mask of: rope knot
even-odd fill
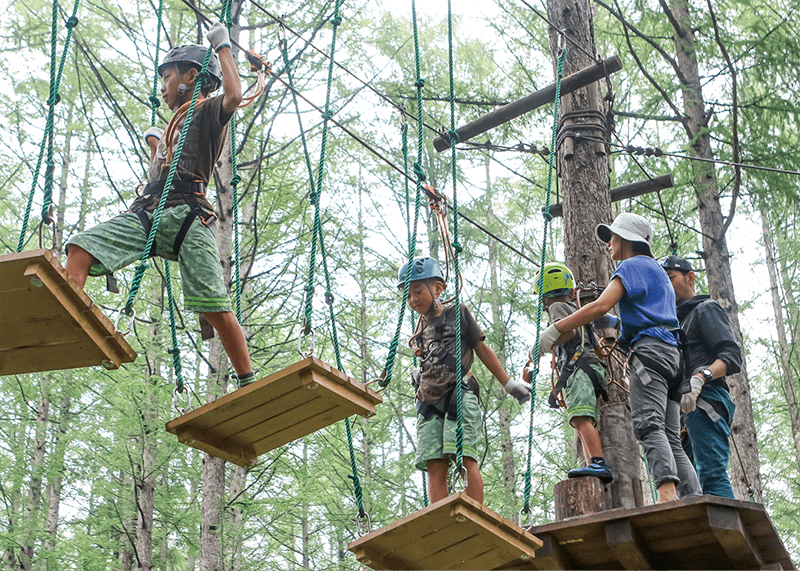
[[[238,174],[237,174],[233,176],[231,180],[231,185],[233,186],[237,186],[241,181],[241,176]]]
[[[417,177],[418,182],[423,182],[427,179],[423,167],[419,161],[414,161],[413,168],[414,172]]]
[[[453,249],[456,254],[460,254],[463,250],[462,246],[459,241],[455,241],[451,244]]]
[[[69,17],[65,25],[67,29],[71,29],[76,27],[78,25],[79,21],[77,17],[73,15],[73,16]]]
[[[342,24],[343,20],[342,16],[338,14],[332,18],[332,23],[334,26],[338,26]]]
[[[543,211],[543,217],[545,221],[549,222],[553,220],[553,216],[550,211],[550,207],[548,204],[547,209]]]
[[[159,98],[155,95],[151,95],[149,98],[150,103],[152,108],[155,109],[159,107],[161,103],[160,98]]]
[[[328,111],[321,113],[323,120],[328,121],[332,119],[334,117],[333,116],[332,112]]]
[[[453,130],[449,130],[448,129],[447,134],[451,147],[453,147],[459,142],[460,138],[460,137],[457,131]]]
[[[61,102],[61,97],[59,93],[55,92],[48,98],[47,103],[50,106],[54,106]]]
[[[424,88],[425,84],[425,79],[423,78],[419,78],[415,81],[414,86],[419,89],[420,89]]]

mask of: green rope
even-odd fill
[[[194,114],[195,107],[203,81],[208,74],[208,64],[213,49],[209,46],[200,72],[198,73],[193,94],[187,114],[185,118],[179,142],[174,153],[170,169],[162,191],[159,203],[153,214],[152,227],[142,254],[140,263],[136,268],[129,292],[128,298],[123,312],[131,317],[133,313],[133,304],[138,293],[144,273],[147,268],[148,253],[153,245],[169,191],[174,177],[189,127]]]
[[[78,23],[77,13],[79,1],[75,0],[73,7],[73,12],[66,22],[67,33],[61,59],[57,69],[56,64],[57,28],[59,7],[58,0],[53,0],[51,27],[51,52],[49,94],[47,101],[48,109],[43,137],[41,142],[32,184],[25,210],[17,248],[17,252],[21,252],[24,246],[33,200],[46,147],[47,151],[44,190],[44,196],[41,214],[42,224],[52,224],[50,212],[52,201],[52,193],[54,166],[54,135],[55,107],[60,101],[59,88],[73,31]]]
[[[238,185],[242,180],[238,172],[238,165],[236,149],[236,129],[237,125],[235,113],[230,118],[230,157],[232,168],[232,177],[230,182],[232,191],[234,242],[233,247],[233,281],[232,286],[234,293],[235,314],[238,322],[242,323],[241,302],[242,285],[241,280],[239,200]],[[233,25],[232,16],[232,0],[223,0],[223,19],[229,34]]]
[[[656,489],[652,475],[650,471],[649,464],[646,454],[642,451],[641,456],[644,462],[647,471],[648,477],[648,481],[652,500],[653,504],[657,504],[657,494]]]
[[[408,298],[413,259],[416,249],[416,238],[421,205],[421,187],[417,184],[416,192],[413,231],[412,230],[410,200],[408,184],[408,177],[404,177],[404,190],[406,206],[407,234],[408,249],[407,254],[407,268],[399,314],[394,335],[390,343],[389,352],[384,368],[386,372],[379,384],[383,387],[388,386],[392,379],[394,364],[399,344],[399,339]],[[402,150],[404,162],[404,172],[408,174],[408,141],[407,137],[408,125],[404,120],[401,128],[402,144]]]
[[[180,358],[180,351],[178,345],[175,309],[176,306],[173,293],[170,266],[170,262],[164,259],[166,288],[168,299],[168,303],[172,350],[171,349],[173,365],[176,378],[176,392],[180,393],[184,392],[184,381],[182,373],[182,366]]]
[[[451,0],[448,0],[448,54],[449,76],[450,138],[452,151],[451,158],[451,173],[453,192],[452,210],[453,214],[453,253],[455,288],[455,302],[456,312],[455,325],[456,347],[456,371],[460,372],[462,368],[462,358],[460,284],[460,275],[459,258],[462,248],[458,240],[458,219],[456,144],[459,136],[456,134],[455,107],[453,41],[453,34]],[[461,475],[463,468],[463,392],[460,388],[462,380],[458,378],[456,382],[456,407],[457,411],[456,440],[456,473]]]
[[[554,98],[554,103],[552,137],[549,157],[548,176],[544,214],[543,238],[542,242],[540,268],[544,268],[549,223],[552,219],[550,212],[550,205],[556,148],[556,141],[559,111],[560,96],[566,48],[562,48],[557,62],[556,83],[556,90]],[[544,273],[540,271],[538,287],[539,294],[537,306],[536,329],[536,338],[533,365],[534,369],[531,376],[532,384],[528,441],[527,466],[525,474],[524,497],[524,506],[522,512],[530,513],[531,477],[531,454],[533,443],[533,425],[536,381],[539,371],[540,328],[543,306],[543,279]]]

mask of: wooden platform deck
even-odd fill
[[[114,325],[70,279],[54,254],[44,249],[0,256],[0,375],[39,372],[101,365],[108,369],[117,369],[122,363],[134,361],[136,354]]]
[[[351,542],[348,547],[362,564],[377,569],[505,569],[523,565],[530,569],[535,550],[542,545],[541,541],[511,521],[501,517],[461,492],[448,497],[394,523]]]
[[[535,569],[796,569],[762,504],[710,496],[704,496],[627,510],[617,509],[530,528],[529,531],[545,542],[532,561]]]
[[[282,370],[233,392],[167,423],[166,430],[176,435],[180,442],[241,466],[249,468],[256,464],[258,456],[352,415],[373,416],[382,397],[376,392],[316,358],[309,357]]]

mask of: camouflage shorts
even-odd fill
[[[427,420],[421,415],[417,415],[417,434],[418,442],[415,466],[420,470],[427,470],[427,460],[454,458],[457,453],[456,438],[455,434],[457,421],[447,418],[443,418],[436,414],[432,414]],[[470,392],[464,392],[462,401],[463,455],[478,461],[480,457],[480,445],[482,441],[482,416],[478,397]],[[443,410],[444,401],[436,405],[439,410]]]
[[[599,415],[595,390],[591,380],[587,374],[581,369],[576,369],[574,373],[568,378],[563,394],[567,409],[566,409],[568,420],[577,417],[589,417],[593,419],[596,426]],[[597,374],[602,384],[606,385],[606,372],[603,366],[598,364],[590,365]]]
[[[179,262],[185,309],[200,313],[229,312],[232,307],[225,285],[215,237],[209,228],[205,226],[199,218],[195,219],[187,233],[177,257],[172,249],[176,236],[190,210],[188,205],[164,209],[157,233],[155,254],[166,259]],[[67,241],[67,248],[73,244],[82,248],[92,255],[98,262],[92,265],[89,275],[96,276],[109,274],[140,260],[148,238],[137,214],[126,212],[72,237]],[[147,215],[152,219],[152,212]]]

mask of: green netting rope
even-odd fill
[[[540,272],[538,287],[539,294],[537,306],[536,329],[536,339],[531,379],[532,383],[527,458],[527,466],[525,474],[524,495],[524,506],[522,512],[530,513],[531,477],[531,460],[533,441],[533,422],[536,382],[539,371],[540,328],[543,305],[543,272]],[[543,238],[542,242],[540,268],[544,268],[549,223],[552,218],[550,211],[550,205],[554,167],[560,96],[566,48],[562,48],[557,61],[556,84],[556,90],[554,98],[553,122],[551,146],[549,157],[548,176],[544,214]]]
[[[48,108],[44,133],[40,147],[30,192],[28,197],[17,248],[17,252],[21,252],[24,246],[33,200],[46,147],[47,154],[44,189],[44,195],[41,218],[43,224],[52,224],[50,212],[52,200],[52,193],[54,166],[54,136],[55,106],[60,102],[59,87],[73,31],[78,23],[77,13],[79,1],[75,0],[73,7],[73,12],[66,22],[67,33],[60,63],[56,69],[57,28],[59,7],[58,0],[53,0],[51,28],[51,50],[49,95],[47,100]]]
[[[203,81],[208,74],[208,64],[213,49],[209,47],[206,53],[201,70],[196,77],[195,87],[188,111],[184,121],[179,141],[173,156],[171,166],[157,207],[154,212],[151,229],[142,256],[140,263],[136,268],[126,304],[123,310],[126,315],[131,316],[133,312],[133,304],[138,293],[144,273],[148,266],[147,261],[150,250],[154,242],[166,201],[177,167],[191,120],[193,116],[196,104]]]
[[[452,242],[455,289],[454,301],[456,309],[455,325],[456,347],[456,371],[460,372],[462,368],[462,350],[460,308],[460,272],[459,259],[462,247],[458,240],[458,222],[457,177],[456,146],[458,139],[456,132],[455,111],[453,30],[452,19],[451,0],[448,0],[448,55],[449,77],[450,136],[451,150],[451,175],[453,191],[452,209],[453,215],[453,244]],[[456,382],[456,407],[457,411],[456,440],[456,474],[460,475],[463,470],[463,392],[461,388],[462,379],[458,378]]]
[[[242,323],[241,297],[242,289],[241,280],[239,203],[238,186],[241,181],[241,177],[238,173],[238,165],[236,145],[236,133],[237,123],[235,113],[230,120],[230,157],[232,169],[232,177],[230,181],[232,192],[233,235],[234,239],[233,250],[233,271],[232,286],[234,293],[235,314],[239,323]],[[232,0],[223,0],[223,19],[229,34],[233,25],[232,14]]]
[[[641,456],[644,462],[646,470],[647,470],[649,487],[653,504],[657,504],[657,494],[656,489],[652,475],[650,471],[649,464],[647,457],[642,448],[641,451]]]

